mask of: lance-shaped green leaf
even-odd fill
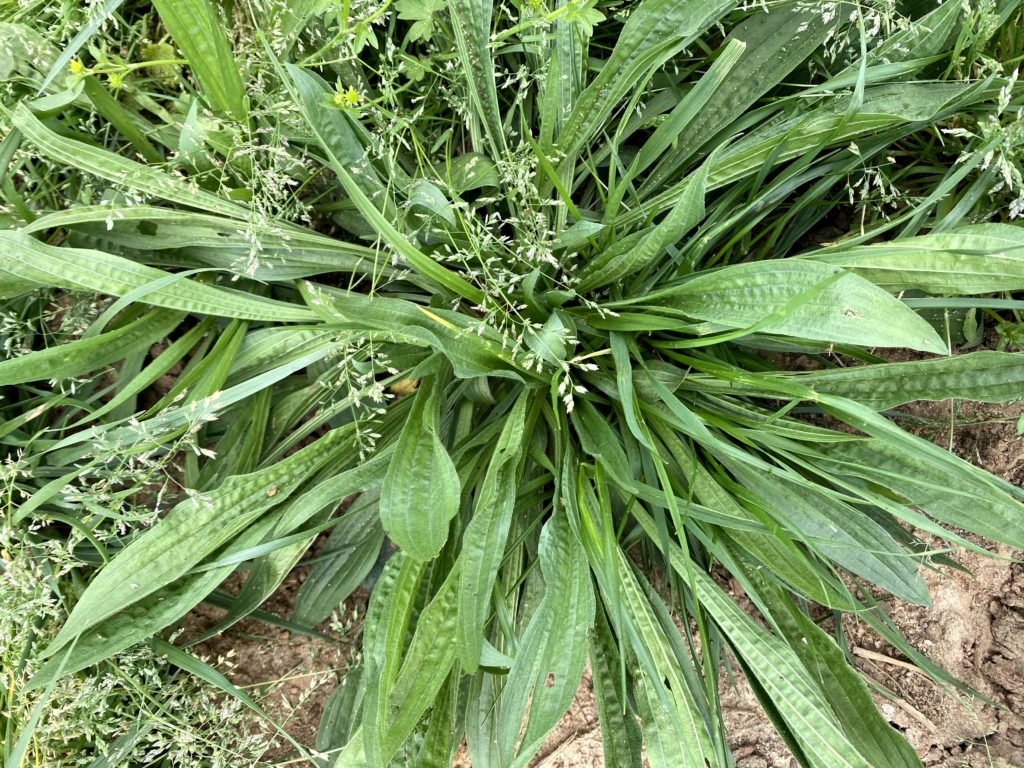
[[[941,457],[930,454],[925,441],[908,434],[905,445],[883,439],[876,439],[831,445],[824,448],[823,453],[835,461],[824,465],[832,472],[860,477],[904,497],[913,505],[943,524],[973,532],[1018,548],[1024,547],[1024,507],[1009,491],[1007,484],[945,451]],[[919,441],[926,444],[915,450],[913,444]]]
[[[484,639],[483,631],[491,603],[490,598],[503,557],[516,503],[516,492],[528,443],[525,433],[527,410],[532,400],[527,393],[523,393],[516,401],[505,422],[475,500],[473,516],[466,528],[462,544],[462,569],[458,592],[458,608],[459,620],[457,629],[458,651],[464,669],[471,673],[478,668]]]
[[[1001,403],[1019,399],[1024,391],[1024,354],[992,351],[981,351],[970,354],[916,361],[840,368],[786,376],[812,387],[816,391],[850,398],[878,410],[888,409],[909,402],[921,400],[937,401],[953,398],[992,403]]]
[[[54,287],[120,296],[136,292],[142,302],[171,309],[223,317],[280,322],[302,322],[316,319],[316,315],[307,308],[203,283],[97,250],[57,247],[44,244],[20,231],[0,231],[0,273]]]
[[[678,242],[686,233],[703,219],[705,211],[704,205],[710,161],[703,165],[690,179],[683,193],[662,222],[636,244],[624,250],[612,247],[597,256],[589,262],[580,274],[580,283],[576,290],[583,292],[616,282],[621,278],[644,268],[662,255],[666,248]]]
[[[45,655],[51,656],[74,639],[107,618],[173,582],[215,550],[248,528],[271,509],[286,500],[318,468],[332,459],[340,447],[347,447],[351,440],[350,430],[340,429],[329,433],[314,443],[272,466],[250,474],[231,477],[215,490],[180,502],[168,515],[124,549],[98,573],[77,603],[57,636],[47,648]]]
[[[678,286],[662,290],[642,299],[633,300],[667,305],[692,317],[707,321],[715,328],[756,328],[761,332],[829,342],[881,347],[904,347],[937,353],[946,353],[946,345],[931,326],[913,311],[882,289],[853,273],[837,274],[838,268],[798,258],[733,265],[694,277]]]
[[[154,6],[178,47],[183,51],[191,69],[199,82],[202,92],[215,112],[224,114],[238,121],[244,121],[247,116],[244,88],[237,64],[233,58],[230,43],[212,0],[154,0]]]
[[[964,226],[949,231],[844,249],[831,249],[824,253],[809,255],[816,261],[841,266],[892,292],[914,289],[943,294],[976,294],[1019,290],[1024,288],[1024,227],[1007,224],[990,223]]]
[[[416,629],[393,685],[383,690],[381,695],[387,700],[387,716],[384,734],[381,740],[381,754],[387,765],[410,735],[425,712],[435,701],[455,662],[456,649],[452,639],[457,621],[457,602],[460,565],[457,561],[430,602],[417,617]]]
[[[764,94],[779,84],[834,32],[834,18],[826,11],[808,7],[799,2],[788,2],[773,6],[770,11],[754,13],[731,32],[725,45],[737,41],[745,44],[738,61],[721,83],[717,84],[713,94],[682,135],[678,147],[660,159],[643,186],[641,193],[658,188],[675,174],[702,145],[727,128]],[[848,6],[840,4],[832,13],[848,14]]]
[[[338,762],[338,766],[370,766],[374,768],[386,768],[392,756],[383,754],[385,735],[390,716],[389,696],[400,669],[403,649],[406,643],[408,627],[425,565],[399,551],[388,560],[374,589],[367,612],[363,631],[364,679],[374,682],[366,687],[363,705],[362,727],[352,738]]]
[[[686,768],[701,768],[712,761],[713,752],[707,725],[703,719],[668,639],[629,562],[620,550],[612,552],[615,582],[602,587],[606,605],[619,606],[620,616],[611,615],[613,622],[617,622],[617,632],[629,646],[638,662],[639,676],[643,681],[645,695],[651,708],[658,711],[655,724],[662,749],[655,756],[664,758],[659,768],[671,768],[674,764]],[[652,736],[651,722],[644,723],[645,735]]]
[[[180,323],[183,317],[182,313],[161,309],[150,312],[136,320],[117,329],[103,334],[39,350],[23,356],[0,361],[0,386],[16,384],[32,381],[63,379],[87,374],[96,371],[133,353],[148,350],[151,345],[169,335]]]
[[[755,493],[758,501],[765,504],[765,511],[781,522],[792,537],[803,539],[811,549],[825,555],[852,572],[906,600],[925,605],[930,603],[926,585],[917,568],[915,559],[895,542],[889,533],[864,513],[839,500],[822,493],[817,493],[777,476],[769,476],[751,468],[736,465],[731,468],[746,487]]]
[[[730,9],[733,4],[715,0],[646,0],[633,10],[618,37],[612,53],[603,64],[598,75],[577,99],[571,115],[556,138],[560,149],[567,156],[565,162],[575,164],[577,150],[589,141],[620,100],[633,88],[642,72],[666,60],[689,43],[691,39]]]
[[[438,434],[438,412],[442,395],[437,374],[424,378],[415,396],[414,402],[396,446],[383,486],[379,503],[381,521],[390,538],[409,555],[418,560],[429,560],[438,554],[448,537],[450,521],[458,511],[461,487],[458,473]]]
[[[63,664],[63,654],[50,657],[33,676],[29,683],[30,688],[43,688],[60,675],[71,674],[104,660],[158,633],[182,618],[221,584],[237,566],[232,563],[193,573],[173,582],[96,624],[78,638],[68,662]],[[271,515],[253,523],[220,551],[220,556],[229,558],[234,554],[258,543],[269,531],[276,520]]]
[[[557,724],[571,703],[585,668],[588,634],[594,620],[595,598],[585,552],[576,539],[564,515],[555,514],[545,525],[540,537],[539,556],[545,586],[544,597],[524,632],[504,690],[498,733],[498,740],[504,764],[518,768],[527,765],[546,736]]]
[[[385,194],[384,184],[380,180],[379,175],[368,159],[367,151],[359,139],[345,112],[334,109],[324,109],[324,103],[330,99],[334,91],[322,78],[304,69],[289,66],[288,71],[291,76],[297,93],[306,113],[316,118],[315,131],[324,148],[341,164],[348,169],[358,169],[358,174],[353,177],[356,183],[367,196],[389,206],[385,213],[395,218],[396,214],[392,201],[380,198]]]
[[[479,303],[483,298],[483,293],[459,274],[449,269],[418,249],[391,223],[378,206],[360,187],[347,167],[335,153],[324,133],[324,113],[328,110],[324,105],[304,104],[302,113],[327,155],[331,165],[354,205],[386,243],[405,259],[414,270],[468,300]],[[299,68],[288,64],[286,73],[293,81],[306,77]]]
[[[459,70],[465,75],[467,88],[474,111],[473,116],[478,119],[494,159],[503,158],[505,147],[505,135],[502,125],[498,102],[493,61],[490,49],[491,23],[493,4],[490,0],[449,0],[449,9],[457,49],[462,65]]]
[[[759,598],[770,609],[770,619],[797,655],[833,708],[847,737],[861,754],[877,763],[893,768],[919,768],[921,761],[914,749],[880,714],[861,675],[849,665],[843,652],[832,637],[824,631],[779,588],[748,568],[747,575],[757,585]]]
[[[634,515],[654,544],[668,554],[671,567],[682,577],[688,579],[692,576],[697,590],[697,597],[770,699],[815,768],[872,768],[872,764],[865,759],[849,741],[838,724],[825,696],[810,677],[793,649],[782,640],[761,627],[738,607],[707,574],[697,568],[686,566],[685,555],[676,544],[661,541],[654,521],[645,511],[637,510]]]
[[[195,183],[157,168],[133,161],[115,153],[59,135],[47,127],[22,102],[13,112],[13,122],[26,138],[50,159],[155,197],[246,222],[251,216],[247,208],[199,188]]]
[[[876,87],[866,91],[861,109],[851,117],[848,113],[848,97],[839,97],[805,113],[758,127],[723,151],[709,174],[708,191],[722,188],[760,172],[767,167],[774,167],[824,146],[846,146],[852,140],[891,128],[910,131],[913,124],[931,122],[989,98],[999,87],[989,81],[966,85],[951,83],[904,83]],[[622,213],[616,220],[616,226],[633,226],[659,211],[667,210],[685,190],[687,182],[683,180],[647,200],[645,205]]]
[[[641,754],[641,733],[628,699],[628,692],[622,688],[620,652],[602,609],[598,611],[593,634],[590,639],[590,649],[589,656],[594,690],[601,730],[603,749],[606,765],[614,765],[623,768],[639,768],[643,765]]]
[[[364,493],[329,535],[321,554],[297,593],[292,618],[293,622],[314,627],[329,617],[368,575],[379,557],[384,538],[377,508],[377,493]]]
[[[203,638],[220,633],[255,610],[273,593],[292,570],[323,528],[332,524],[324,521],[338,504],[348,496],[377,486],[382,482],[387,466],[388,449],[378,452],[369,460],[324,480],[284,505],[281,515],[259,546],[242,553],[247,560],[255,558],[243,587],[226,615],[204,633]],[[350,579],[354,578],[353,589],[368,573],[380,551],[379,523],[374,513],[370,529],[378,532],[378,547],[363,558],[367,561],[364,571],[350,574]],[[359,530],[344,518],[337,525],[351,535]],[[311,626],[317,624],[339,605],[336,601],[328,607],[324,616],[314,621],[301,622]],[[307,521],[320,524],[313,527],[312,531],[296,533]],[[263,555],[261,550],[271,548],[269,552]],[[365,521],[368,516],[364,514],[360,520]]]

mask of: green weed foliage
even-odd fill
[[[949,564],[967,532],[1024,548],[1022,491],[897,426],[889,410],[916,399],[1008,402],[1024,393],[1024,356],[1012,351],[1024,287],[1024,213],[1020,0],[735,3],[731,0],[276,0],[55,3],[1,2],[0,443],[6,531],[29,553],[62,549],[40,630],[19,634],[21,666],[3,685],[41,703],[7,719],[5,768],[44,760],[32,735],[55,687],[116,671],[142,646],[253,710],[257,703],[169,639],[188,611],[216,593],[228,610],[219,630],[254,612],[326,531],[330,535],[297,599],[293,628],[323,622],[386,557],[369,601],[359,667],[330,703],[311,763],[337,768],[447,765],[464,740],[475,768],[526,766],[566,710],[589,665],[609,765],[695,768],[732,765],[719,702],[720,669],[742,672],[799,764],[824,768],[911,768],[919,757],[876,710],[832,619],[851,611],[940,682],[959,685],[906,643],[886,617],[880,595],[928,604],[923,569]],[[951,354],[951,345],[978,343],[988,326],[999,331],[1000,349]],[[246,580],[235,598],[215,591],[238,569]],[[883,349],[916,350],[909,362],[885,362]]]

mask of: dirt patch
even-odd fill
[[[360,641],[361,625],[368,599],[366,590],[358,589],[338,614],[339,621],[327,621],[316,629],[327,637],[302,636],[257,620],[242,620],[223,633],[196,645],[192,651],[217,664],[233,683],[257,699],[266,712],[295,740],[308,749],[315,748],[316,734],[326,701],[341,679]],[[261,608],[281,618],[289,617],[298,590],[305,578],[308,568],[301,567],[294,570]],[[183,641],[199,635],[226,615],[224,610],[202,604],[187,617]],[[294,748],[267,724],[259,725],[267,734],[271,742],[262,762],[275,764],[296,756]],[[227,591],[236,591],[243,581],[236,573],[224,586]]]

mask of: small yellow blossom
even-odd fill
[[[84,65],[81,61],[77,59],[73,59],[69,65],[69,70],[72,75],[83,75],[86,73],[86,69]]]
[[[109,84],[112,89],[118,89],[122,87],[124,83],[124,77],[122,73],[115,72],[108,75],[108,80]]]
[[[336,92],[333,98],[334,104],[338,106],[350,107],[354,107],[360,104],[363,99],[361,95],[354,87],[350,86],[344,91],[340,91]]]

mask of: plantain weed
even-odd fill
[[[731,654],[800,765],[915,767],[919,757],[875,709],[865,684],[805,609],[811,603],[860,616],[938,680],[956,682],[901,641],[873,591],[926,605],[928,553],[907,545],[906,526],[965,547],[961,529],[1021,548],[1024,543],[1021,491],[900,428],[886,411],[913,400],[1014,401],[1024,377],[1021,355],[1000,349],[950,356],[948,312],[1015,312],[1024,282],[1020,160],[1019,1],[995,4],[643,2],[492,3],[481,0],[322,3],[168,1],[119,7],[53,78],[73,27],[50,32],[19,3],[4,9],[3,25],[47,54],[15,53],[3,87],[4,230],[0,231],[1,440],[18,468],[10,519],[32,548],[95,540],[94,553],[67,561],[59,603],[32,658],[28,692],[83,681],[148,640],[181,666],[251,710],[244,693],[164,640],[185,615],[240,566],[248,575],[221,628],[254,612],[326,530],[340,531],[295,609],[309,623],[328,618],[387,553],[364,620],[361,673],[332,766],[447,765],[464,738],[475,765],[527,765],[568,707],[588,662],[593,672],[608,762],[694,768],[732,764],[717,691],[719,663]],[[67,293],[112,297],[68,337],[44,333],[28,306]],[[152,477],[170,477],[181,488],[171,510],[136,492]],[[813,355],[832,367],[800,372],[778,369],[779,352]],[[719,585],[723,571],[744,590],[756,615],[748,615]],[[874,353],[887,348],[921,351],[925,359],[890,364]]]

